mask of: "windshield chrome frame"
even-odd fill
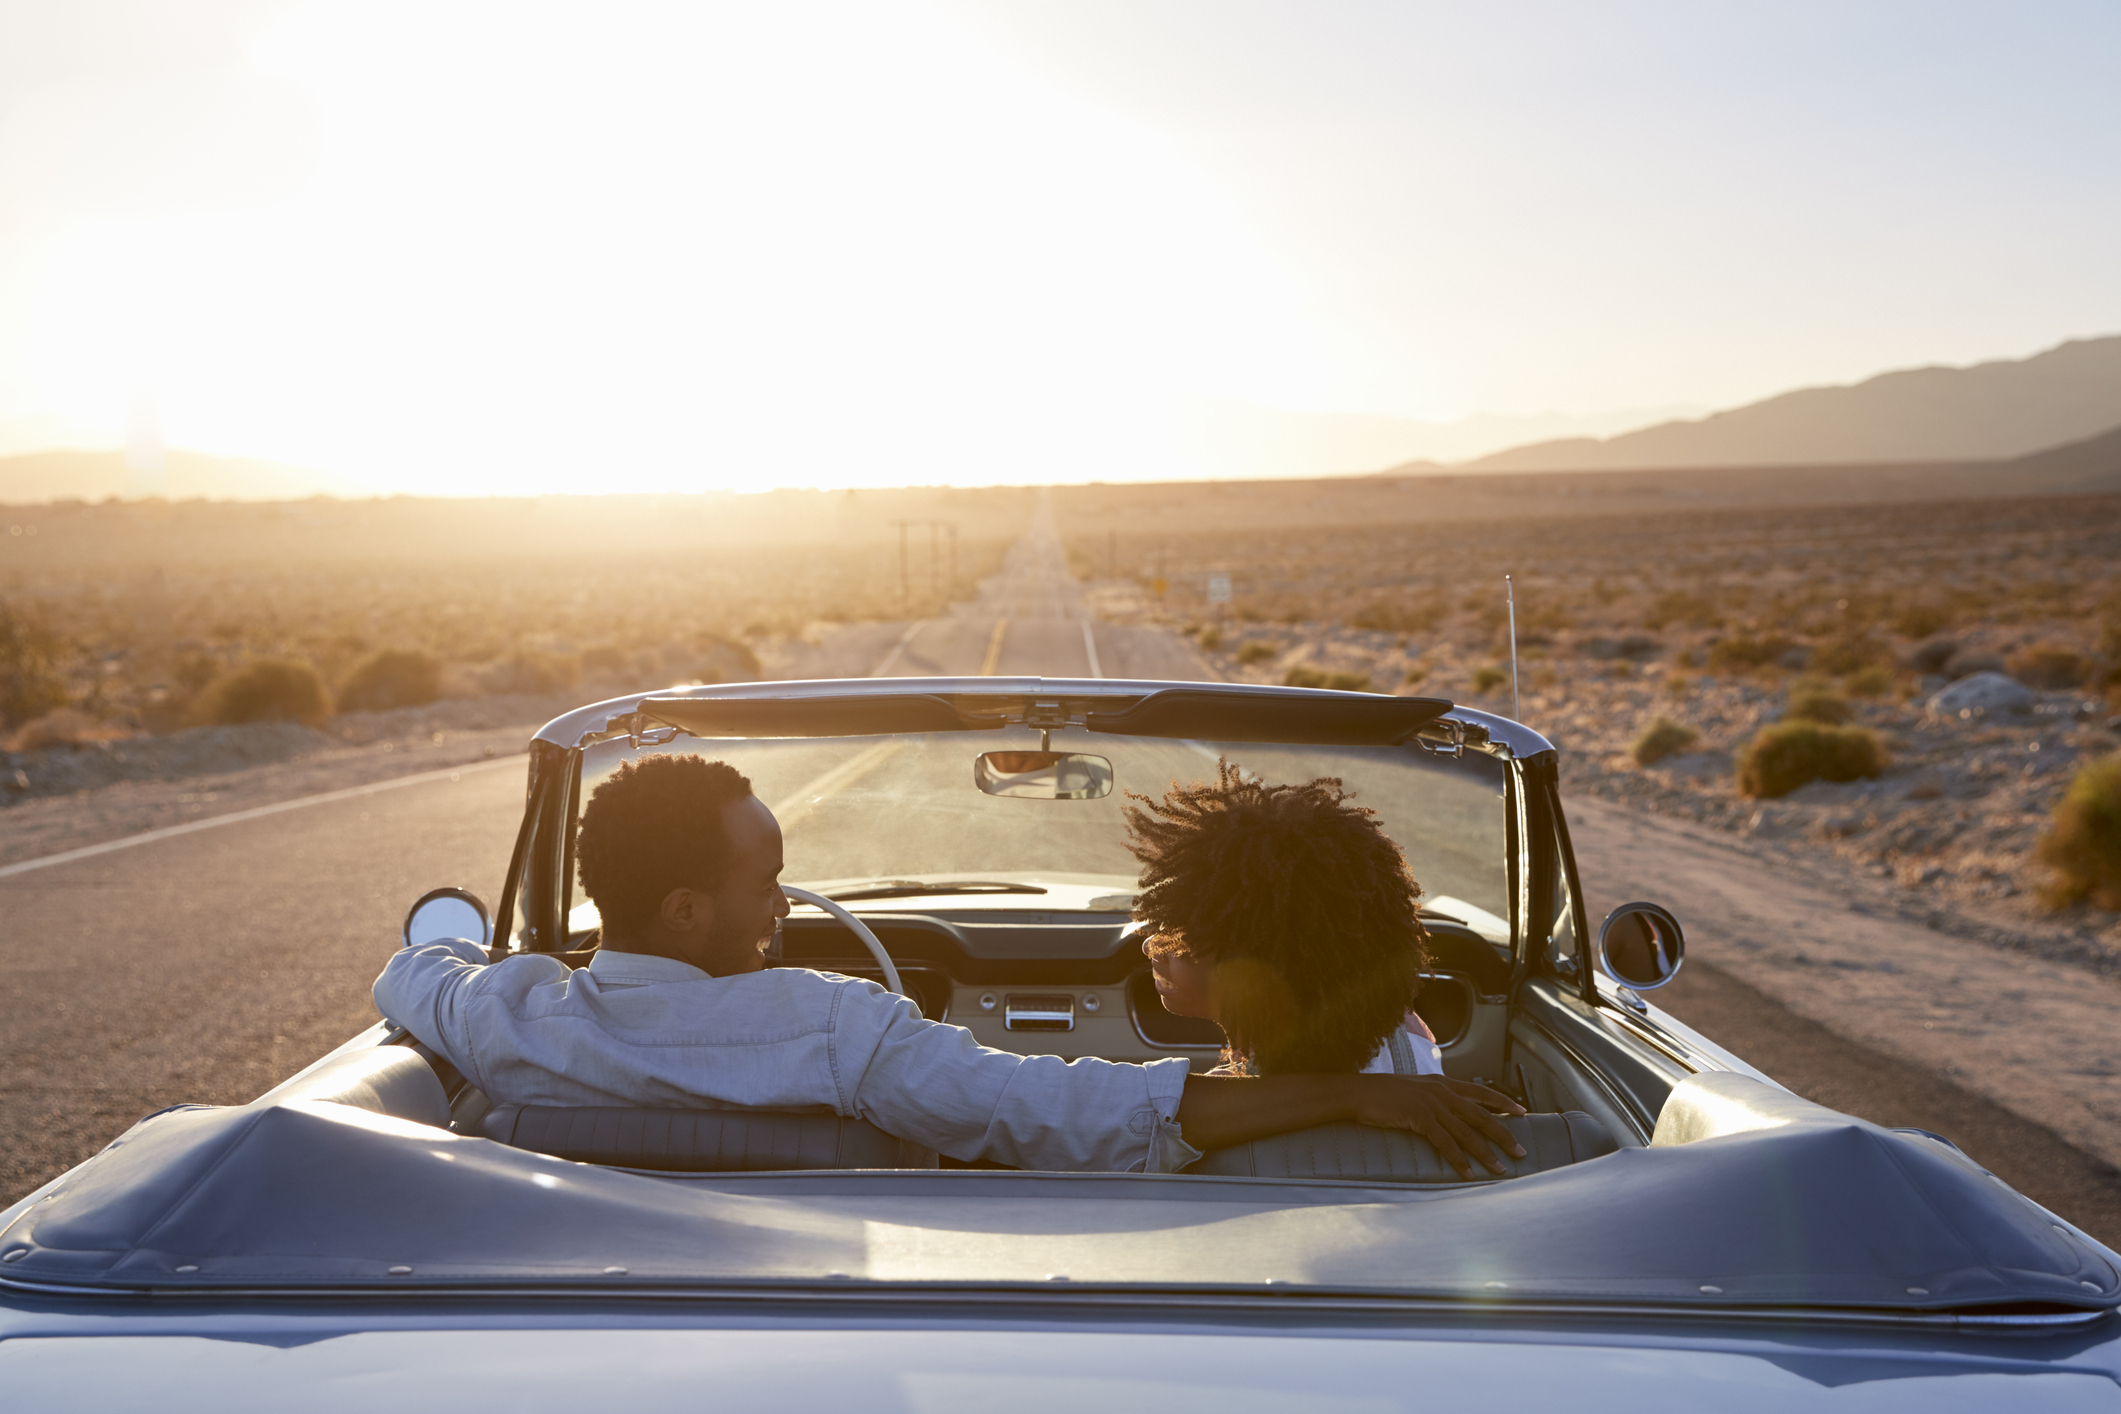
[[[667,741],[662,727],[647,736],[640,706],[650,698],[730,698],[758,701],[899,696],[915,692],[956,698],[1024,704],[1026,716],[1059,699],[1117,709],[1155,692],[1171,689],[1357,701],[1371,695],[1315,689],[1156,680],[953,677],[776,681],[701,685],[641,692],[584,706],[548,722],[531,741],[525,817],[495,915],[494,958],[511,951],[559,952],[567,949],[568,864],[572,858],[570,804],[577,792],[586,747],[623,738],[637,745]],[[1513,991],[1530,969],[1531,890],[1543,856],[1532,844],[1537,832],[1527,828],[1524,762],[1552,760],[1555,749],[1544,737],[1510,718],[1456,705],[1436,720],[1453,724],[1463,750],[1485,754],[1504,763]]]

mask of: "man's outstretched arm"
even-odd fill
[[[1188,1075],[1176,1116],[1187,1145],[1205,1151],[1327,1123],[1350,1120],[1375,1127],[1407,1130],[1424,1137],[1463,1178],[1472,1176],[1472,1158],[1497,1174],[1505,1172],[1496,1149],[1523,1158],[1524,1152],[1495,1114],[1522,1115],[1525,1108],[1498,1092],[1478,1084],[1438,1076],[1356,1075],[1242,1077]]]

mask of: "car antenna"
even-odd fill
[[[1519,699],[1517,637],[1514,602],[1514,587],[1511,574],[1505,574],[1507,615],[1508,619],[1512,692],[1513,720],[1521,721],[1521,711]]]

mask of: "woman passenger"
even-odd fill
[[[1373,811],[1354,803],[1338,778],[1269,786],[1223,760],[1213,784],[1174,785],[1160,802],[1136,794],[1126,812],[1130,849],[1142,864],[1137,914],[1153,931],[1144,945],[1166,1010],[1216,1021],[1226,1034],[1223,1073],[1258,1074],[1381,1072],[1441,1074],[1440,1051],[1412,1007],[1429,954],[1416,906],[1423,892]]]

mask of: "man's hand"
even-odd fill
[[[1495,1115],[1524,1115],[1523,1107],[1499,1092],[1479,1084],[1437,1076],[1364,1075],[1352,1078],[1361,1086],[1353,1116],[1356,1122],[1374,1127],[1406,1130],[1424,1137],[1462,1178],[1472,1178],[1472,1158],[1497,1175],[1507,1172],[1496,1148],[1522,1159],[1526,1152]]]

